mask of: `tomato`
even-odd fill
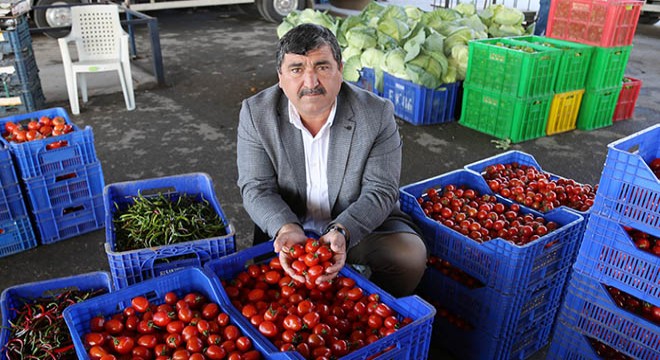
[[[185,326],[181,334],[184,340],[186,340],[186,341],[192,337],[200,335],[199,334],[199,333],[196,326],[192,325],[189,325]]]
[[[185,295],[183,299],[190,307],[190,308],[195,309],[200,308],[201,304],[206,302],[204,295],[196,293],[192,292],[194,293],[189,293]]]
[[[332,352],[328,347],[324,346],[320,346],[318,347],[313,347],[312,350],[312,357],[315,359],[319,360],[326,359],[330,359]]]
[[[105,331],[106,331],[110,334],[115,335],[120,334],[124,329],[124,325],[120,320],[116,319],[110,319],[106,321],[105,320],[104,327]]]
[[[387,305],[383,303],[379,303],[374,312],[376,314],[384,318],[388,317],[388,316],[392,315],[392,311],[390,307]]]
[[[133,360],[138,359],[149,359],[153,356],[151,350],[145,347],[141,346],[135,346],[131,352]]]
[[[315,253],[321,245],[320,241],[317,240],[312,238],[308,238],[305,243],[304,248],[305,252],[310,253]]]
[[[316,312],[312,311],[304,315],[302,320],[304,324],[307,329],[312,329],[317,325],[319,324],[321,318],[319,314]]]
[[[381,316],[374,314],[370,314],[367,321],[368,326],[372,329],[376,329],[380,328],[383,324],[383,320]]]
[[[183,341],[181,334],[175,333],[170,333],[172,334],[168,334],[165,338],[165,342],[169,348],[175,349],[179,347]]]
[[[188,360],[190,356],[190,353],[185,349],[177,349],[172,355],[172,360]]]
[[[242,360],[257,360],[262,358],[260,352],[256,350],[250,350],[242,354],[241,359]]]
[[[352,289],[348,290],[346,294],[346,298],[347,300],[358,301],[364,296],[363,290],[359,287],[353,287]]]
[[[146,297],[142,296],[136,296],[138,297],[134,297],[131,301],[131,306],[137,311],[141,313],[142,313],[146,312],[149,308],[150,304],[149,300]]]
[[[140,320],[137,326],[137,329],[138,333],[143,334],[151,334],[155,332],[156,330],[154,323],[150,320]]]
[[[191,352],[193,353],[197,353],[202,351],[204,347],[204,343],[200,337],[198,336],[192,336],[186,340],[186,349]]]
[[[177,294],[174,292],[167,292],[164,296],[164,300],[166,304],[168,304],[172,306],[174,306],[177,302],[179,300]]]
[[[91,359],[96,360],[100,360],[103,356],[108,354],[108,353],[102,346],[96,345],[94,346],[93,346],[89,349],[88,353]]]
[[[306,252],[304,246],[301,244],[295,244],[290,248],[289,252],[289,256],[293,258],[293,259],[297,259],[303,256]]]
[[[264,281],[269,284],[276,284],[280,281],[281,275],[280,271],[273,270],[266,272],[264,275]]]
[[[225,327],[223,331],[224,338],[227,340],[233,340],[237,339],[240,335],[240,331],[238,327],[230,324]]]
[[[248,294],[248,301],[253,302],[255,302],[260,301],[264,299],[265,293],[263,289],[252,289]]]
[[[172,319],[168,313],[164,311],[156,311],[153,315],[152,320],[155,325],[159,327],[164,328],[172,321]],[[172,317],[174,317],[174,313],[172,313]]]
[[[158,338],[156,335],[150,334],[146,334],[137,338],[137,343],[138,345],[149,349],[153,349],[157,344],[158,342]]]
[[[206,359],[203,354],[199,353],[193,353],[189,358],[188,360],[204,360]]]
[[[328,261],[332,259],[334,255],[332,251],[328,245],[326,244],[322,244],[318,249],[315,254],[319,259],[321,263]]]
[[[92,332],[85,335],[85,343],[90,347],[92,347],[98,345],[103,345],[105,341],[105,336],[101,333],[96,332]]]
[[[183,306],[178,310],[177,315],[178,319],[184,322],[185,323],[190,323],[193,318],[193,309],[188,306]]]
[[[307,339],[307,343],[310,347],[312,349],[319,347],[325,346],[325,340],[321,335],[311,333]]]
[[[217,316],[216,321],[220,327],[224,327],[228,325],[229,323],[229,316],[225,313],[221,313]]]
[[[236,348],[235,341],[231,340],[225,340],[220,346],[228,353],[234,352]]]
[[[223,348],[217,345],[214,344],[207,347],[204,353],[208,358],[212,360],[219,359],[223,359],[225,358],[227,353],[226,352]]]
[[[304,358],[309,358],[310,354],[310,349],[309,345],[305,342],[296,345],[296,351],[300,353]]]
[[[277,327],[273,322],[267,321],[263,321],[259,326],[258,328],[261,333],[268,338],[273,338],[277,335],[278,331]]]
[[[165,356],[169,355],[170,351],[166,344],[160,343],[154,347],[154,355],[157,356]]]
[[[282,267],[280,262],[279,257],[273,257],[269,262],[268,266],[269,266],[270,269],[275,270],[282,270]]]
[[[388,316],[383,320],[383,324],[386,328],[393,329],[397,329],[399,326],[399,322],[397,318],[395,316],[391,315],[389,316]]]
[[[107,354],[103,355],[100,359],[101,360],[117,360],[116,356],[115,356],[112,354]]]
[[[222,337],[217,333],[211,333],[207,338],[207,344],[210,345],[220,345],[222,342]]]
[[[252,344],[251,340],[247,337],[246,336],[242,336],[237,339],[236,340],[236,345],[237,349],[243,352],[246,352],[252,348]]]
[[[214,303],[209,303],[205,305],[202,308],[201,315],[202,313],[202,318],[208,320],[214,319],[220,312],[220,308],[218,304]]]
[[[182,332],[184,327],[185,327],[185,323],[184,322],[179,320],[175,320],[168,323],[166,327],[166,331],[169,333],[180,333]]]
[[[119,354],[124,355],[130,353],[135,345],[133,338],[126,336],[119,336],[113,339],[113,347],[115,351]]]
[[[295,332],[300,330],[302,327],[302,322],[301,318],[295,315],[290,314],[285,317],[282,323],[284,328]]]

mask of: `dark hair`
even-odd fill
[[[341,49],[334,34],[328,28],[313,24],[301,24],[288,31],[279,41],[278,46],[276,64],[278,73],[281,71],[281,67],[285,54],[290,53],[300,55],[306,55],[309,51],[318,49],[324,45],[328,45],[332,51],[334,58],[339,66],[341,63]]]

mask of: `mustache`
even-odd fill
[[[318,87],[312,89],[306,88],[301,89],[299,93],[298,94],[299,98],[302,98],[303,96],[310,95],[323,95],[327,92],[325,90],[322,86],[318,86]]]

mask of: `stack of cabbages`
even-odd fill
[[[427,12],[413,6],[380,5],[373,1],[357,15],[349,16],[345,18],[335,17],[326,12],[310,9],[290,13],[277,28],[278,37],[282,37],[292,27],[304,23],[313,23],[327,27],[336,35],[340,44],[344,61],[344,80],[355,82],[359,80],[359,71],[364,67],[373,68],[376,75],[376,86],[382,93],[383,79],[383,71],[402,79],[433,89],[443,84],[465,80],[468,61],[468,44],[469,40],[491,37],[519,36],[525,34],[523,26],[524,14],[519,10],[506,7],[502,5],[491,5],[478,14],[474,5],[470,3],[462,3],[451,9],[440,8]]]

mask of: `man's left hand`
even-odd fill
[[[332,261],[333,265],[325,269],[325,273],[317,278],[316,283],[317,284],[334,279],[338,274],[340,270],[344,267],[347,258],[346,251],[346,240],[340,232],[336,231],[331,231],[320,237],[321,242],[330,244],[330,247],[334,254]]]

